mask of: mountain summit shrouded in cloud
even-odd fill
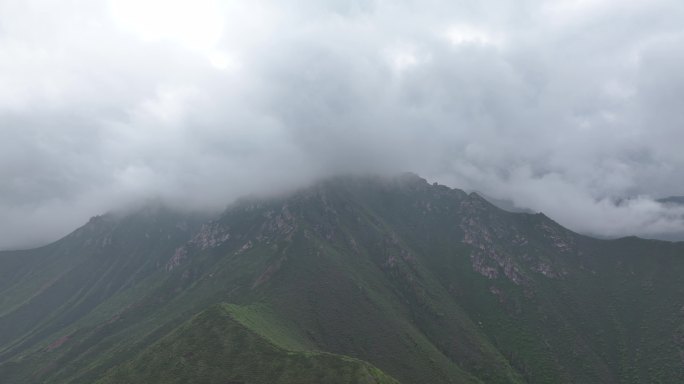
[[[496,208],[477,194],[430,183],[412,173],[394,177],[354,176],[327,178],[311,186],[275,197],[242,199],[211,219],[176,211],[156,202],[122,214],[98,216],[63,239],[39,249],[0,252],[0,380],[13,384],[120,383],[347,384],[469,384],[680,383],[684,371],[684,244],[640,239],[598,240],[569,231],[543,214],[513,213]]]
[[[45,243],[71,230],[89,216],[152,197],[194,209],[214,210],[240,195],[292,188],[316,178],[334,173],[415,171],[433,180],[512,201],[516,206],[542,212],[575,230],[606,236],[684,233],[681,207],[664,206],[651,198],[681,194],[684,189],[683,121],[684,75],[684,3],[677,1],[530,1],[516,4],[504,1],[322,1],[103,1],[0,0],[0,249]]]

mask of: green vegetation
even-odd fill
[[[395,382],[382,372],[404,383],[677,383],[684,375],[684,244],[629,238],[611,241],[591,239],[566,230],[542,214],[514,214],[497,209],[478,196],[428,183],[412,174],[394,178],[339,177],[281,198],[242,200],[211,221],[178,214],[157,206],[124,216],[101,216],[59,242],[37,250],[0,253],[0,382],[22,383],[215,382],[226,383]]]
[[[296,383],[307,384],[328,383],[393,384],[398,383],[373,366],[353,358],[328,353],[293,351],[281,348],[267,338],[235,319],[236,315],[262,329],[274,330],[265,319],[258,319],[257,311],[232,305],[216,305],[200,313],[162,339],[146,349],[131,361],[111,371],[97,383],[101,384],[136,383],[152,384],[157,383],[247,383]]]

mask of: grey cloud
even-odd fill
[[[397,2],[363,1],[215,3],[222,19],[222,34],[212,47],[194,47],[172,35],[151,40],[120,24],[107,1],[62,2],[46,0],[27,2],[0,0],[0,233],[0,249],[33,245],[61,236],[91,216],[150,196],[193,209],[216,210],[243,194],[291,188],[318,177],[341,172],[395,172],[411,170],[451,186],[482,191],[493,197],[513,200],[516,205],[542,211],[572,229],[606,236],[684,233],[683,212],[656,204],[651,198],[684,193],[684,154],[681,150],[684,88],[683,6],[674,1],[525,1]]]

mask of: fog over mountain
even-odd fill
[[[430,180],[512,201],[515,206],[542,212],[573,230],[603,236],[670,234],[684,233],[684,206],[660,204],[656,198],[684,194],[684,108],[684,2],[671,0],[475,1],[304,1],[118,0],[0,0],[0,249],[41,245],[70,231],[94,215],[152,197],[188,209],[217,210],[238,196],[293,188],[330,174],[415,172]]]

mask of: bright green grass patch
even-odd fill
[[[325,383],[394,384],[399,383],[371,365],[353,358],[327,353],[294,351],[282,348],[245,326],[243,320],[272,335],[283,343],[293,342],[283,329],[269,324],[267,320],[257,318],[258,308],[243,308],[233,305],[219,304],[205,310],[148,348],[129,362],[111,370],[97,384],[127,383],[164,384],[180,383],[255,384],[262,383],[283,384],[288,383],[313,384]],[[234,319],[234,312],[242,321]]]
[[[224,309],[230,313],[234,320],[239,322],[246,327],[277,346],[284,349],[296,351],[303,351],[312,349],[305,340],[304,336],[297,333],[292,326],[288,326],[285,322],[274,313],[270,307],[265,304],[258,303],[242,306],[231,304],[225,304]]]

